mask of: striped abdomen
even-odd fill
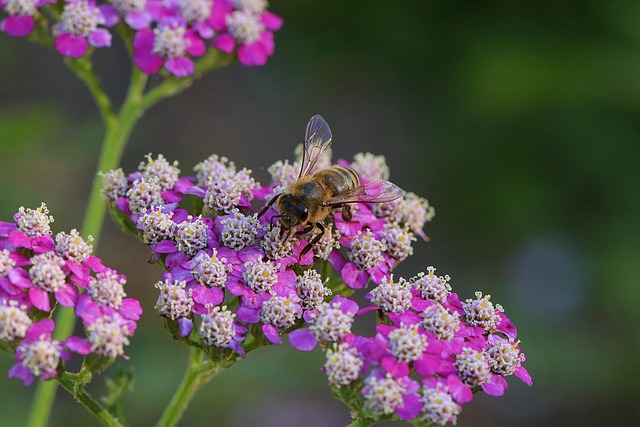
[[[334,197],[339,194],[350,190],[360,185],[360,180],[356,172],[349,168],[341,166],[332,166],[332,167],[318,171],[312,175],[312,179],[315,180],[320,181],[331,197]]]

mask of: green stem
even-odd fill
[[[195,347],[191,347],[188,365],[182,381],[162,415],[156,426],[159,427],[170,427],[174,426],[178,423],[193,397],[198,390],[210,380],[226,368],[220,364],[217,364],[203,357],[203,352]]]
[[[80,386],[78,384],[72,376],[63,374],[57,381],[80,403],[96,416],[104,426],[113,427],[121,427],[124,425],[107,410],[97,402]]]

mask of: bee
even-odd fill
[[[325,232],[324,221],[330,213],[340,209],[344,221],[352,221],[351,203],[384,203],[402,197],[405,193],[400,187],[386,180],[376,179],[362,183],[359,176],[352,168],[336,165],[311,173],[319,159],[332,144],[332,133],[326,121],[319,115],[315,115],[309,120],[306,130],[300,171],[297,180],[291,183],[286,191],[273,196],[259,213],[260,218],[276,201],[279,214],[273,217],[279,219],[281,230],[290,233],[296,226],[303,226],[302,234],[307,234],[317,227],[320,231],[303,250],[301,255],[305,254],[321,239]]]

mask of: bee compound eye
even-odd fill
[[[305,221],[307,220],[308,216],[308,211],[305,207],[305,209],[301,210],[300,215],[300,220],[304,222]]]

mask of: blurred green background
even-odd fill
[[[187,92],[152,109],[135,130],[122,163],[131,172],[149,151],[179,162],[184,173],[212,153],[227,155],[239,165],[251,168],[259,180],[267,179],[266,167],[278,159],[291,158],[309,117],[320,112],[334,130],[334,156],[350,159],[360,151],[386,155],[394,183],[428,198],[437,214],[426,230],[432,242],[416,242],[415,254],[397,269],[407,278],[431,265],[452,276],[452,286],[465,299],[480,289],[502,305],[517,327],[535,385],[529,389],[513,376],[504,398],[476,397],[459,416],[459,426],[511,426],[636,425],[640,412],[638,307],[640,263],[640,3],[636,1],[453,1],[273,0],[270,8],[286,20],[283,29],[276,34],[276,53],[265,68],[249,69],[236,65],[206,76]],[[37,207],[44,200],[55,217],[55,232],[80,226],[101,139],[102,125],[92,101],[81,82],[67,70],[57,52],[0,35],[0,218],[8,220],[19,206]],[[182,426],[339,426],[348,423],[348,409],[332,399],[321,371],[322,355],[293,352],[287,345],[258,350],[204,388],[186,412]],[[118,361],[118,367],[135,370],[135,391],[127,397],[126,408],[131,426],[150,426],[166,404],[186,365],[187,350],[172,343],[153,311],[160,269],[148,265],[146,249],[107,222],[98,255],[129,278],[127,293],[142,300],[146,313],[128,351],[132,361]],[[34,387],[27,388],[1,374],[0,391],[1,425],[18,426],[24,422]],[[122,47],[96,52],[95,59],[109,93],[122,100],[130,69]],[[60,391],[51,426],[94,425],[94,420],[65,393]],[[1,355],[0,371],[6,373],[13,361]],[[101,392],[101,377],[93,391]]]

